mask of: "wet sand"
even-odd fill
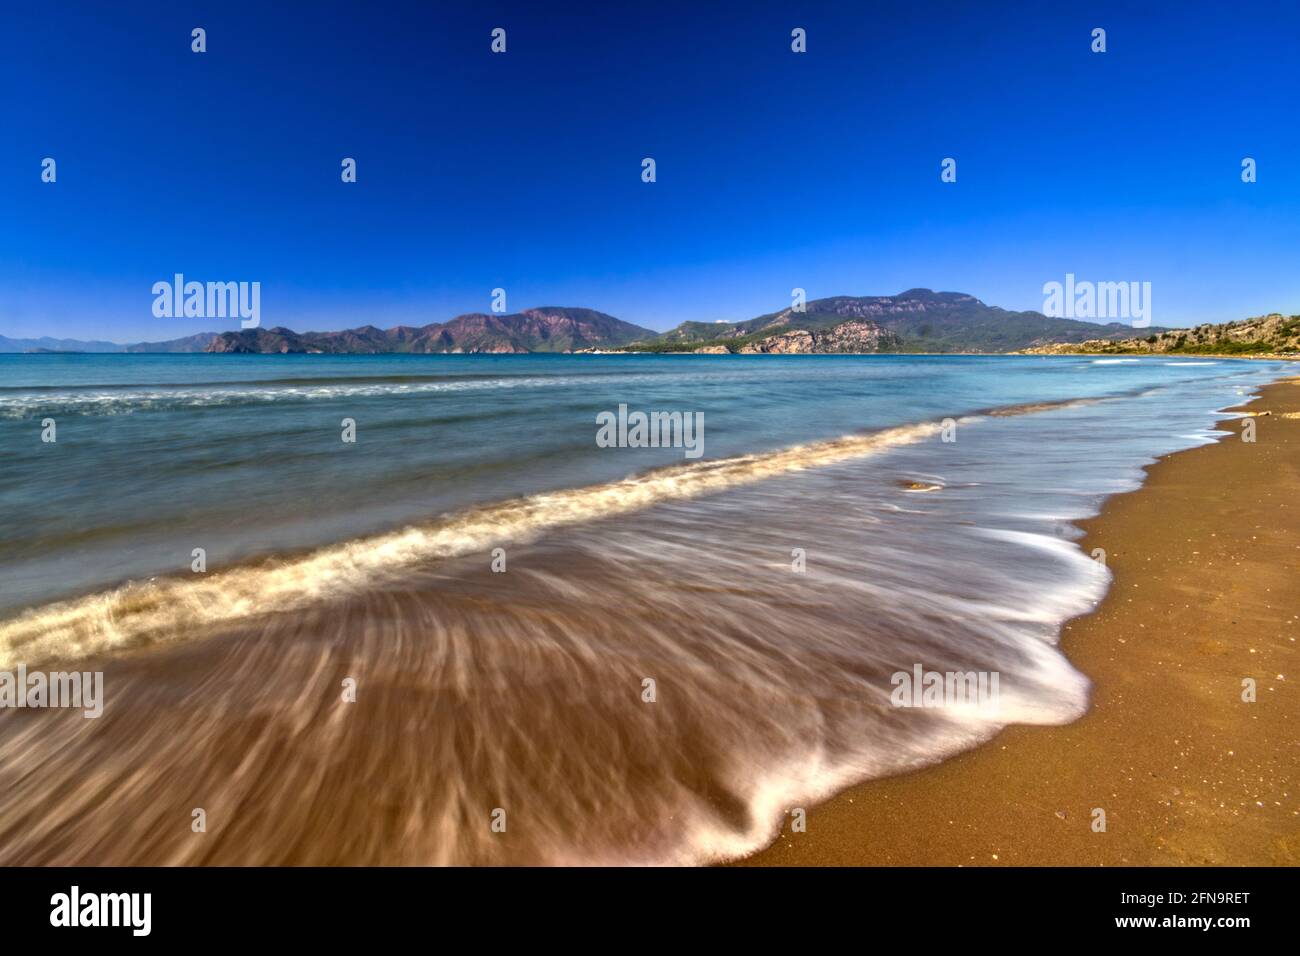
[[[1020,660],[1038,638],[1004,642],[962,603],[996,594],[1009,608],[1037,605],[1062,578],[1038,572],[1041,558],[1017,544],[959,532],[969,511],[909,508],[898,524],[884,520],[899,481],[924,477],[921,442],[872,467],[880,435],[845,439],[691,474],[665,473],[674,496],[652,495],[640,511],[627,498],[655,482],[577,489],[526,507],[502,505],[395,537],[416,559],[392,563],[393,537],[248,563],[194,581],[163,579],[21,625],[22,634],[79,652],[77,670],[104,670],[105,712],[93,721],[70,709],[15,709],[0,713],[0,863],[19,865],[344,865],[678,863],[732,858],[764,843],[792,793],[832,792],[826,769],[846,768],[839,781],[878,778],[811,812],[808,833],[788,834],[756,861],[800,864],[1295,862],[1297,855],[1296,661],[1300,388],[1290,384],[1268,391],[1255,445],[1229,440],[1161,461],[1144,490],[1112,500],[1085,547],[1104,547],[1119,578],[1099,614],[1074,622],[1064,649],[1096,684],[1092,711],[1072,726],[1013,727],[978,749],[925,772],[882,778],[984,738],[974,734],[938,750],[934,712],[909,711],[904,722],[882,693],[899,655],[1034,681],[1031,712],[1051,724],[1083,713],[1086,685],[1053,651],[1045,671]],[[1032,434],[990,411],[985,446],[968,445],[967,474],[982,474]],[[1036,488],[1010,474],[977,495],[1012,514]],[[790,542],[809,543],[818,569],[790,589]],[[536,537],[511,529],[544,504],[575,520],[550,520]],[[1087,419],[1110,434],[1152,424],[1112,416]],[[509,541],[509,575],[488,565],[488,546]],[[1244,676],[1258,680],[1258,703],[1239,701]],[[1090,830],[1092,807],[1107,810],[1107,833]],[[958,484],[926,498],[955,505]],[[1085,479],[1067,469],[1050,473],[1058,485]],[[50,656],[28,641],[29,665]],[[1084,611],[1090,586],[1067,613]]]
[[[1115,582],[1096,612],[1067,624],[1061,645],[1073,664],[1093,680],[1091,708],[1081,720],[1063,727],[1011,726],[983,747],[931,768],[858,786],[809,811],[806,832],[792,833],[788,824],[773,846],[742,862],[751,865],[1300,865],[1300,453],[1300,378],[1271,385],[1247,409],[1255,415],[1256,442],[1243,442],[1241,421],[1224,422],[1227,439],[1159,460],[1140,491],[1111,498],[1100,516],[1083,523],[1085,551],[1103,548]],[[1256,681],[1256,702],[1243,702],[1243,678]],[[1095,808],[1105,810],[1105,833],[1092,829]]]

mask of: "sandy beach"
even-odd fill
[[[702,359],[702,374],[670,359],[518,359],[504,372],[476,359],[321,359],[307,387],[294,357],[222,372],[202,359],[112,358],[121,386],[75,387],[110,374],[98,358],[74,358],[59,389],[11,390],[14,407],[102,423],[101,441],[63,423],[57,460],[28,441],[28,486],[40,491],[0,548],[22,612],[0,621],[7,670],[103,672],[93,720],[71,707],[20,706],[0,713],[0,860],[17,865],[493,865],[696,864],[742,859],[768,845],[791,807],[812,808],[807,833],[787,834],[760,861],[842,864],[1285,862],[1295,859],[1296,810],[1294,461],[1300,390],[1256,363],[1100,361],[1030,357]],[[599,447],[588,424],[636,391],[690,409],[703,376],[725,382],[709,408],[710,457],[648,467]],[[997,715],[894,707],[891,675],[916,665],[999,675]],[[1221,443],[1201,446],[1219,409],[1267,387],[1249,444],[1234,419]],[[344,448],[332,426],[351,409],[365,424],[362,450]],[[548,439],[499,453],[502,420]],[[937,423],[957,409],[962,437],[954,449]],[[1084,532],[1070,526],[1118,494]],[[161,443],[170,450],[143,473],[139,462]],[[1242,703],[1242,679],[1257,681],[1258,701]],[[1092,832],[1094,808],[1107,812],[1107,832]],[[190,565],[195,547],[207,548],[207,570]],[[1093,560],[1104,547],[1115,583]],[[528,486],[522,470],[562,487]],[[174,389],[202,372],[209,386]],[[316,528],[326,513],[349,523]]]
[[[1300,865],[1300,573],[1300,378],[1269,385],[1246,409],[1255,417],[1256,442],[1243,442],[1241,421],[1224,421],[1225,440],[1167,457],[1152,466],[1142,490],[1109,499],[1101,515],[1083,523],[1085,551],[1103,548],[1115,582],[1096,612],[1067,623],[1061,645],[1072,663],[1093,681],[1091,705],[1083,719],[1061,727],[1011,726],[985,746],[928,769],[855,787],[807,813],[807,832],[793,834],[788,826],[773,846],[743,862],[750,865],[1006,865]],[[1256,681],[1256,702],[1243,702],[1243,679]],[[1094,809],[1105,810],[1105,833],[1092,829]]]

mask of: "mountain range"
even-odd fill
[[[218,337],[218,333],[206,332],[173,340],[125,345],[107,341],[87,341],[67,339],[57,339],[48,337],[15,339],[0,335],[0,353],[45,352],[60,353],[181,353],[202,352],[212,340]]]
[[[423,327],[399,326],[385,330],[370,325],[339,332],[297,333],[284,328],[256,329],[222,333],[204,347],[207,352],[282,353],[298,352],[339,354],[416,353],[475,353],[504,354],[542,352],[569,352],[600,347],[616,347],[656,335],[653,331],[594,310],[579,308],[544,307],[513,314],[472,313]]]
[[[799,329],[814,333],[836,329],[849,322],[872,323],[884,332],[875,351],[942,353],[1005,353],[1051,343],[1131,337],[1133,326],[1115,322],[1103,325],[1094,322],[1049,317],[1035,311],[1012,312],[991,306],[968,294],[914,289],[893,296],[831,297],[807,302],[801,311],[792,307],[737,323],[686,322],[654,338],[632,345],[632,350],[661,352],[700,351],[749,352],[771,335]]]
[[[839,296],[809,301],[801,310],[791,307],[739,322],[685,322],[662,334],[586,308],[542,307],[511,314],[470,313],[441,323],[381,329],[371,325],[335,332],[298,332],[281,327],[198,334],[168,341],[127,345],[59,339],[0,339],[0,351],[158,352],[367,354],[390,353],[511,353],[603,351],[692,352],[1011,352],[1060,343],[1081,343],[1092,340],[1116,341],[1133,336],[1132,326],[1115,322],[1106,324],[1045,316],[1037,312],[1013,312],[987,305],[969,294],[914,289],[892,296]],[[1170,331],[1152,328],[1148,334]]]

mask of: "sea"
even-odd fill
[[[104,703],[97,719],[69,709],[0,709],[0,862],[8,864],[701,864],[735,859],[764,847],[801,811],[858,782],[915,770],[985,743],[1007,724],[1065,724],[1087,713],[1090,681],[1057,648],[1063,622],[1092,610],[1107,592],[1106,542],[1081,543],[1076,521],[1096,514],[1108,496],[1137,490],[1157,457],[1240,434],[1214,428],[1286,368],[1278,362],[1156,356],[260,355],[0,355],[0,670],[103,672]],[[901,675],[995,675],[996,699],[962,697],[950,676],[934,699],[900,695]],[[600,441],[602,423],[640,413],[657,424],[652,434],[623,427]],[[689,444],[670,423],[698,423]]]

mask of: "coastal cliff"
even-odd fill
[[[695,352],[709,354],[793,354],[832,353],[855,354],[896,351],[900,348],[902,340],[897,334],[884,329],[872,321],[853,320],[822,330],[795,329],[767,336],[732,347],[725,344],[701,347]]]

